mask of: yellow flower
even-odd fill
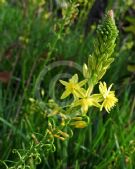
[[[74,101],[72,105],[74,106],[72,107],[81,106],[81,110],[83,113],[87,113],[89,108],[89,107],[94,106],[99,108],[102,106],[98,103],[101,102],[103,100],[101,94],[96,94],[90,95],[91,93],[91,87],[89,87],[86,92],[86,89],[85,92],[82,97],[83,98],[81,98],[78,100]]]
[[[107,86],[105,82],[102,83],[101,81],[99,85],[99,90],[104,100],[101,106],[100,110],[104,109],[102,108],[104,107],[109,114],[110,111],[115,105],[118,101],[118,100],[115,96],[115,92],[114,91],[110,91],[112,86],[112,84],[110,85],[108,89],[107,90]]]
[[[68,82],[61,80],[60,81],[65,87],[65,91],[63,93],[61,97],[61,99],[63,99],[67,97],[71,94],[73,94],[76,99],[76,97],[79,98],[82,96],[84,89],[82,88],[81,87],[86,84],[87,80],[84,80],[80,82],[78,82],[78,76],[76,73],[70,80],[69,78],[69,82]]]

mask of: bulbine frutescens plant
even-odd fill
[[[89,122],[89,118],[87,114],[90,107],[97,107],[101,112],[104,107],[108,114],[118,101],[115,95],[115,92],[111,90],[112,88],[112,83],[108,88],[106,83],[100,81],[106,72],[110,65],[114,60],[114,56],[112,56],[116,43],[116,39],[118,35],[118,31],[115,22],[112,10],[109,10],[105,16],[101,24],[97,29],[97,35],[95,39],[94,45],[93,52],[88,59],[88,64],[84,63],[83,68],[83,73],[84,79],[81,81],[79,81],[78,74],[74,74],[68,81],[59,80],[61,84],[66,88],[61,96],[61,99],[64,99],[68,97],[73,98],[70,104],[66,101],[67,105],[61,106],[57,104],[54,100],[49,100],[49,102],[42,107],[44,112],[44,116],[47,121],[47,127],[46,131],[47,135],[51,138],[58,138],[64,141],[72,135],[71,127],[79,128],[83,128],[87,126]],[[93,92],[95,85],[99,85],[99,93],[94,94]],[[38,104],[39,106],[39,101],[31,99],[32,107]]]
[[[73,75],[69,80],[68,82],[60,79],[60,83],[65,87],[65,90],[61,96],[61,99],[64,99],[72,95],[73,97],[72,101],[70,105],[66,105],[64,108],[62,107],[55,108],[53,109],[55,110],[48,114],[48,116],[59,115],[61,116],[62,121],[61,125],[64,127],[65,126],[73,126],[76,128],[81,128],[86,127],[89,121],[89,117],[87,115],[89,108],[93,106],[97,107],[101,112],[104,107],[108,114],[113,107],[114,107],[118,100],[115,96],[115,92],[111,90],[112,86],[112,83],[108,88],[106,83],[100,81],[102,77],[103,77],[110,65],[114,60],[114,56],[112,56],[115,46],[115,42],[118,35],[118,31],[114,20],[113,11],[111,10],[109,11],[108,11],[101,25],[98,26],[97,31],[97,36],[95,40],[94,45],[93,53],[89,56],[88,60],[88,64],[84,63],[83,68],[83,72],[84,80],[83,80],[79,82],[78,74]],[[94,88],[98,83],[99,85],[99,93],[95,94],[93,92]],[[57,137],[64,140],[66,138],[65,137],[57,135]],[[63,136],[68,136],[67,134]],[[56,136],[56,132],[55,135],[53,136]]]
[[[108,87],[106,83],[99,80],[104,76],[110,65],[114,61],[114,57],[112,54],[114,50],[116,43],[116,39],[118,35],[118,31],[115,22],[112,10],[109,10],[105,16],[101,24],[97,29],[97,35],[95,39],[94,45],[93,52],[88,59],[88,63],[84,63],[83,68],[82,66],[83,71],[83,75],[84,79],[80,82],[79,79],[78,74],[74,74],[68,81],[60,80],[60,82],[64,87],[65,89],[61,97],[62,100],[72,96],[71,104],[70,102],[64,102],[68,104],[62,106],[62,104],[60,105],[51,99],[46,103],[37,99],[30,98],[31,105],[30,105],[32,112],[40,113],[43,115],[44,121],[45,134],[44,136],[37,139],[34,133],[33,138],[33,142],[35,142],[35,145],[32,145],[29,151],[30,153],[22,157],[20,155],[22,162],[19,162],[15,165],[25,166],[25,163],[29,158],[34,160],[36,155],[38,160],[40,158],[38,153],[44,149],[47,152],[55,150],[54,139],[57,138],[63,141],[67,139],[72,136],[73,132],[72,133],[72,128],[82,128],[86,127],[89,123],[89,119],[88,112],[91,107],[97,107],[101,112],[104,107],[108,114],[118,101],[115,95],[115,93],[112,89],[112,84]],[[94,91],[94,87],[98,84],[99,92],[95,94]],[[37,151],[33,155],[33,149]]]

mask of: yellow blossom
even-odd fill
[[[81,98],[75,101],[74,101],[72,105],[74,106],[72,107],[81,106],[81,110],[83,113],[87,113],[89,108],[89,107],[94,106],[99,108],[102,106],[98,103],[101,102],[103,100],[101,94],[94,94],[90,95],[91,93],[91,87],[90,87],[86,90],[88,91],[85,91]]]
[[[75,75],[71,77],[72,78],[68,80],[70,81],[68,82],[61,80],[60,81],[65,87],[65,91],[63,93],[61,97],[61,99],[63,99],[67,97],[71,94],[73,94],[75,98],[78,97],[76,98],[80,98],[83,93],[84,89],[82,88],[81,87],[86,84],[87,80],[84,80],[80,82],[78,82],[78,76],[76,73]]]
[[[108,89],[107,90],[107,86],[105,82],[102,83],[101,81],[99,85],[99,90],[104,100],[101,106],[100,110],[104,109],[102,108],[104,107],[109,114],[110,111],[115,105],[118,101],[118,100],[115,96],[115,92],[114,91],[110,91],[112,86],[112,84],[110,85]]]

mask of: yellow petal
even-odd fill
[[[89,103],[86,103],[90,106],[88,107],[92,106],[99,107],[99,109],[101,105],[94,99],[92,98],[88,98],[87,101]]]
[[[65,90],[62,95],[61,98],[62,99],[63,99],[70,95],[72,93],[68,90]]]
[[[65,86],[67,86],[69,83],[65,81],[61,80],[59,80],[60,82],[61,83]]]
[[[102,83],[101,81],[99,85],[99,90],[102,95],[104,95],[107,91],[107,87],[105,82]]]
[[[88,89],[87,88],[86,96],[89,97],[92,92],[93,88],[93,85],[90,85]]]
[[[102,102],[103,100],[103,96],[100,94],[94,94],[89,97],[90,98],[97,102]]]
[[[72,76],[72,77],[69,81],[69,82],[76,83],[78,82],[78,75],[76,74]]]
[[[77,98],[81,98],[85,97],[86,90],[82,88],[77,88],[79,89],[74,90],[73,94],[74,92],[74,94]]]
[[[93,102],[93,106],[100,108],[101,106],[98,102],[94,101]]]
[[[74,107],[81,105],[81,100],[77,100],[73,102],[72,105]]]
[[[86,104],[84,104],[84,106],[83,104],[81,108],[82,112],[87,113],[88,111],[89,106]]]
[[[89,106],[89,102],[87,98],[83,98],[85,99],[81,99],[81,104],[82,108],[81,106],[82,113],[83,112],[87,113]]]
[[[88,80],[86,79],[84,80],[83,80],[77,84],[80,86],[80,87],[86,84]]]

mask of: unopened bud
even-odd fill
[[[109,10],[108,13],[108,14],[112,19],[113,21],[114,19],[114,14],[113,10]]]
[[[87,65],[85,63],[83,66],[83,75],[85,78],[89,78],[89,74]]]

